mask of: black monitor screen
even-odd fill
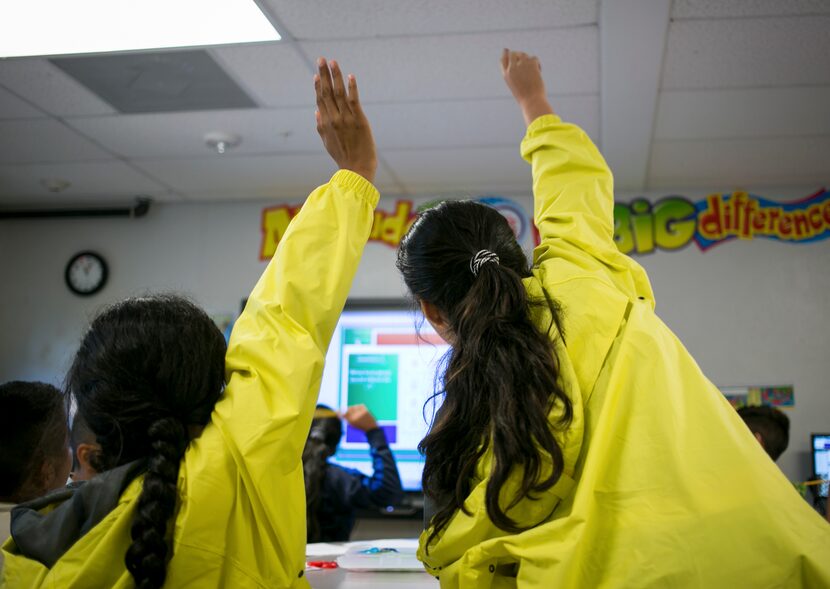
[[[812,434],[813,461],[814,471],[817,477],[826,481],[830,478],[830,434]],[[828,483],[826,482],[820,486],[819,495],[826,498],[828,495]]]

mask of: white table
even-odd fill
[[[418,589],[437,589],[439,585],[438,581],[423,570],[402,572],[386,571],[352,571],[341,568],[331,569],[316,569],[310,568],[305,571],[305,575],[313,589],[356,589],[379,588]],[[307,561],[335,561],[338,556],[342,555],[351,544],[382,543],[390,543],[389,539],[388,540],[364,541],[351,543],[311,544],[307,546]]]
[[[305,574],[308,581],[313,589],[348,589],[381,588],[412,589],[435,589],[439,588],[439,582],[426,572],[366,572],[348,571],[339,568],[335,569],[307,570]]]

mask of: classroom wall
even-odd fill
[[[184,291],[215,315],[233,315],[266,264],[259,260],[261,210],[278,203],[251,202],[230,204],[155,204],[147,216],[139,219],[0,221],[0,266],[3,278],[0,299],[0,380],[37,379],[59,384],[88,320],[103,306],[127,296],[160,291]],[[718,385],[760,385],[793,384],[795,389],[796,406],[788,411],[792,421],[791,444],[779,463],[789,478],[803,480],[810,474],[809,432],[830,430],[830,396],[826,378],[830,337],[830,254],[830,240],[800,246],[758,239],[725,243],[703,254],[694,244],[675,252],[659,252],[637,258],[649,272],[657,299],[657,311],[691,351],[707,375]],[[394,249],[382,243],[369,243],[352,290],[354,297],[399,297],[404,289],[393,267]],[[95,297],[81,298],[72,294],[64,284],[64,267],[71,256],[85,248],[100,252],[109,262],[110,278],[107,287]],[[811,193],[815,187],[796,190],[754,191],[767,197],[797,199]],[[667,194],[683,194],[694,200],[705,197],[706,192],[677,190],[645,195],[651,199]],[[529,211],[531,204],[529,195],[511,195]],[[394,210],[395,200],[384,198],[380,208]],[[618,195],[622,202],[638,195]]]

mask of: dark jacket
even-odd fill
[[[355,469],[348,469],[335,464],[327,463],[321,493],[319,512],[320,538],[308,539],[312,542],[316,541],[331,542],[348,540],[355,521],[355,509],[377,507],[385,507],[399,503],[403,497],[403,492],[395,461],[382,429],[379,428],[366,433],[373,464],[374,474],[370,477]]]

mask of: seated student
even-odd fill
[[[69,449],[67,420],[63,394],[52,385],[39,382],[11,381],[0,386],[0,471],[3,475],[0,479],[0,501],[10,503],[21,503],[41,496],[49,491],[63,487],[66,483],[71,467],[71,457]]]
[[[307,530],[308,542],[348,541],[355,522],[355,508],[384,507],[399,503],[404,496],[395,461],[384,432],[378,425],[374,417],[363,404],[348,408],[343,417],[351,426],[365,432],[373,462],[373,474],[370,478],[358,470],[345,468],[327,461],[329,457],[335,454],[343,432],[339,415],[327,406],[318,404],[303,455],[307,512]]]
[[[496,210],[475,202],[449,201],[422,213],[401,242],[397,263],[406,284],[432,326],[453,347],[439,381],[442,403],[420,448],[426,454],[422,487],[437,509],[421,539],[419,557],[444,588],[500,587],[541,588],[830,587],[830,528],[794,491],[779,469],[768,460],[739,417],[654,310],[654,297],[644,268],[620,252],[614,240],[612,173],[585,132],[554,115],[536,57],[504,50],[501,72],[528,125],[520,152],[532,166],[535,222],[541,239],[530,265],[507,222]]]
[[[737,410],[738,415],[742,418],[761,446],[774,462],[778,459],[788,447],[790,422],[788,417],[780,410],[771,406],[745,406]],[[826,505],[826,498],[819,496],[820,486],[813,484],[804,488],[799,485],[795,485],[808,502],[812,503],[813,507],[830,522],[830,517]]]
[[[773,461],[777,461],[788,445],[790,422],[788,417],[777,408],[769,406],[746,406],[738,409],[738,414]]]
[[[0,385],[0,477],[0,542],[4,542],[9,534],[11,508],[16,504],[34,499],[66,484],[71,465],[64,397],[58,389],[45,383],[13,381]],[[3,561],[0,554],[0,569]]]
[[[70,445],[72,450],[73,462],[72,470],[70,474],[73,484],[89,480],[104,470],[104,466],[102,462],[101,447],[97,442],[95,435],[80,415],[75,414],[70,432]]]
[[[371,227],[379,194],[372,184],[377,163],[371,130],[359,103],[354,76],[345,84],[337,64],[320,60],[315,85],[318,106],[317,127],[326,148],[340,169],[328,183],[313,191],[290,225],[235,326],[227,351],[222,333],[203,310],[181,297],[157,296],[128,299],[103,311],[92,323],[82,341],[66,380],[78,411],[100,442],[104,472],[73,491],[62,503],[45,502],[13,513],[12,538],[4,545],[6,586],[18,589],[30,587],[199,587],[268,588],[309,587],[305,577],[305,506],[301,455],[315,408],[327,346],[340,315]]]

